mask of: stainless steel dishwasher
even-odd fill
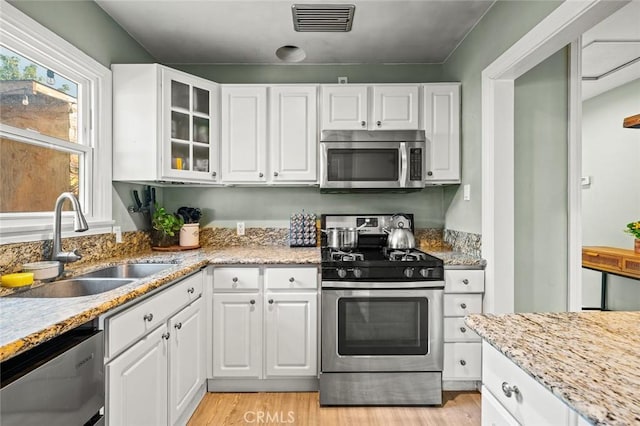
[[[104,421],[101,410],[104,406],[104,374],[103,370],[104,352],[104,332],[91,328],[80,327],[44,343],[25,353],[5,361],[0,367],[1,382],[0,397],[0,423],[4,426],[23,425],[102,425]]]

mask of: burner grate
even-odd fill
[[[347,252],[339,250],[334,250],[336,251],[331,251],[330,256],[331,261],[363,261],[365,256],[361,253]]]
[[[427,255],[422,252],[410,249],[405,250],[393,250],[388,252],[387,256],[390,261],[419,261],[427,259]]]

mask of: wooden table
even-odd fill
[[[597,246],[584,246],[582,249],[582,267],[593,270],[598,271],[602,273],[601,284],[601,303],[600,310],[607,311],[607,278],[608,274],[612,274],[629,278],[640,280],[640,253],[637,253],[632,250],[611,247]],[[599,309],[597,308],[582,308],[585,309]]]

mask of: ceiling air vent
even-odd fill
[[[327,4],[296,4],[292,6],[293,21],[295,31],[302,32],[347,32],[351,30],[355,6],[342,4],[335,5]]]

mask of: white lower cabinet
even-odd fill
[[[484,288],[484,270],[474,270],[451,269],[445,271],[444,318],[444,325],[443,388],[447,390],[464,390],[477,388],[477,384],[481,379],[481,348],[480,337],[466,326],[464,318],[468,313],[482,313],[482,300]]]
[[[257,293],[226,293],[213,295],[213,353],[214,365],[213,372],[215,377],[247,377],[260,378],[262,371],[262,303]]]
[[[288,293],[266,292],[265,297],[265,348],[266,358],[265,371],[267,376],[313,376],[317,374],[317,337],[316,333],[317,325],[317,296],[315,292],[301,293]]]
[[[481,421],[483,426],[519,426],[519,423],[515,419],[499,402],[483,385],[482,390],[481,412],[482,417]]]
[[[246,390],[303,390],[299,387],[287,387],[291,379],[310,378],[315,380],[317,376],[317,355],[318,295],[317,291],[318,271],[316,267],[215,267],[214,272],[213,297],[212,378],[209,382],[209,390],[223,391]],[[277,382],[278,388],[268,387]]]
[[[113,426],[150,426],[184,424],[199,402],[205,383],[205,317],[202,296],[204,274],[200,272],[185,279],[121,312],[104,319],[108,347],[126,348],[108,357],[105,367],[106,383],[105,415],[107,424]],[[138,322],[155,325],[147,334],[124,341],[115,337],[117,332],[123,328],[129,321],[132,326]],[[175,298],[174,307],[167,308],[167,293]],[[109,340],[114,340],[118,344],[109,346]]]

